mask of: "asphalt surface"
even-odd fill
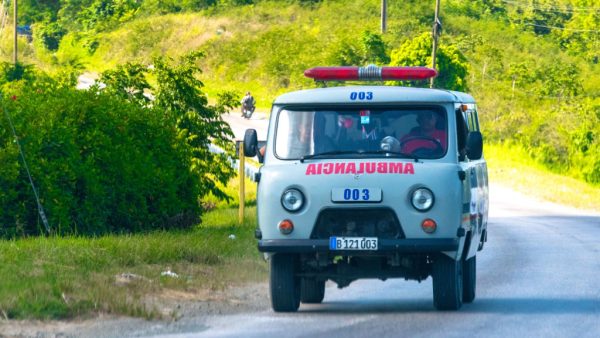
[[[8,335],[19,337],[271,337],[500,337],[600,337],[600,215],[534,200],[508,189],[493,184],[490,188],[490,215],[488,227],[489,234],[486,246],[477,256],[477,295],[473,304],[466,304],[458,311],[436,311],[433,307],[431,277],[422,282],[395,280],[361,280],[340,291],[334,284],[328,284],[323,305],[301,305],[298,312],[290,314],[275,313],[269,308],[267,284],[259,284],[235,294],[229,294],[229,305],[221,307],[220,303],[191,303],[184,316],[176,321],[150,321],[128,318],[99,318],[62,328],[63,323],[22,331],[29,333]],[[239,309],[232,309],[231,304],[243,304]]]
[[[319,305],[301,305],[299,312],[291,314],[277,314],[268,309],[250,313],[208,317],[197,331],[163,335],[159,337],[394,337],[402,336],[423,337],[600,337],[600,216],[551,204],[534,201],[504,188],[492,186],[488,244],[478,256],[477,299],[471,304],[465,304],[458,312],[441,312],[433,309],[431,278],[421,283],[399,280],[378,281],[366,280],[353,283],[350,287],[339,290],[332,284],[327,287],[324,303]]]
[[[401,280],[361,280],[340,291],[334,284],[328,284],[324,303],[319,305],[301,305],[299,312],[291,314],[274,313],[268,308],[241,314],[207,316],[197,323],[197,328],[187,326],[184,332],[160,334],[155,337],[402,337],[600,337],[600,215],[535,200],[493,184],[490,188],[490,211],[488,244],[477,256],[477,296],[473,304],[464,304],[460,311],[452,312],[437,311],[433,308],[431,277],[421,283]],[[258,129],[260,140],[266,121],[258,114],[249,122],[235,116],[227,117],[235,132],[241,138],[247,125]]]
[[[230,113],[224,115],[224,120],[228,122],[235,136],[235,140],[243,140],[244,134],[247,129],[250,128],[257,130],[257,137],[260,142],[266,140],[267,136],[268,118],[266,113],[264,112],[255,111],[249,120],[241,117],[241,113],[234,112]]]

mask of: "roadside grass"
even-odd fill
[[[164,312],[150,300],[163,297],[170,292],[184,293],[188,299],[205,300],[210,298],[212,293],[232,286],[266,279],[267,265],[257,250],[254,235],[256,224],[256,210],[254,206],[246,209],[244,224],[238,224],[238,209],[224,204],[204,214],[202,223],[191,230],[129,235],[112,235],[95,238],[77,237],[42,237],[0,241],[0,276],[0,316],[10,319],[56,319],[88,316],[98,312],[147,318],[160,318],[174,314]],[[170,271],[178,277],[162,275]]]
[[[536,162],[521,148],[495,144],[485,144],[484,151],[487,163],[490,183],[497,182],[521,192],[540,199],[584,209],[600,212],[600,187],[566,176],[553,173]]]

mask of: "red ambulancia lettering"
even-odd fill
[[[356,174],[356,164],[352,162],[351,162],[347,164],[346,169],[346,174]]]
[[[316,164],[312,163],[307,165],[306,171],[305,175],[315,175],[348,174],[372,174],[376,173],[381,174],[414,174],[415,172],[413,163],[393,162],[361,162],[357,163],[353,162],[346,163],[342,162],[343,163],[320,163]]]
[[[366,170],[367,174],[371,174],[375,172],[376,167],[376,163],[372,162],[370,162],[366,164]]]
[[[361,162],[359,165],[359,168],[357,174],[361,174],[364,173],[364,167],[365,163]]]
[[[392,173],[402,173],[403,163],[390,163],[389,166],[389,172]]]

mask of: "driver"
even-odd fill
[[[438,149],[440,144],[442,146],[441,150],[445,151],[447,144],[447,137],[445,129],[438,129],[437,124],[439,115],[431,111],[421,111],[417,113],[417,120],[418,126],[412,129],[410,133],[401,138],[401,142],[403,146],[402,151],[411,154],[418,149],[427,149],[434,150]]]

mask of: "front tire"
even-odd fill
[[[463,265],[461,260],[457,261],[443,254],[439,254],[435,259],[433,266],[432,276],[433,280],[433,294],[434,306],[439,310],[457,310],[462,306],[463,288],[463,282],[462,269]]]
[[[276,312],[295,312],[299,308],[300,300],[300,282],[298,277],[296,277],[296,257],[292,255],[278,254],[274,254],[270,260],[270,290],[272,309]]]
[[[308,304],[317,304],[322,303],[325,293],[325,281],[320,281],[313,278],[301,278],[301,302]]]
[[[473,302],[476,296],[476,256],[474,256],[463,262],[463,303],[469,303]]]

